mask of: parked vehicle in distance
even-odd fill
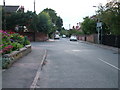
[[[66,38],[66,35],[62,35],[62,38]]]
[[[56,33],[54,39],[60,39],[60,36],[57,34]]]
[[[70,41],[77,41],[77,37],[72,35],[70,38]]]

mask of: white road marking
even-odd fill
[[[71,50],[74,52],[79,52],[81,50]]]
[[[41,46],[56,46],[54,45],[38,45]]]
[[[103,62],[112,67],[118,70],[120,70],[119,68],[103,60],[99,58],[98,59]]]
[[[68,41],[69,43],[74,44],[80,44],[78,42],[74,41]]]

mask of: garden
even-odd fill
[[[23,36],[18,33],[6,31],[0,30],[0,35],[1,39],[0,46],[0,54],[2,58],[0,59],[2,62],[2,68],[6,68],[6,67],[13,59],[13,57],[4,57],[9,55],[7,54],[9,54],[15,51],[20,51],[20,49],[25,47],[26,45],[30,45],[30,41],[28,40],[27,36]]]

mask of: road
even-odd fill
[[[117,54],[110,50],[101,48],[98,47],[93,45],[87,44],[81,41],[73,42],[75,41],[69,41],[69,39],[63,38],[62,39],[49,42],[45,42],[31,43],[36,47],[41,47],[46,49],[47,51],[46,65],[44,65],[42,72],[41,70],[40,78],[37,82],[37,87],[40,88],[117,88],[118,86],[118,69],[119,71],[118,64],[118,54]]]

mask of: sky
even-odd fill
[[[73,27],[71,26],[75,26],[78,24],[76,23],[82,22],[84,17],[89,16],[95,15],[96,14],[95,12],[97,9],[97,7],[92,7],[94,6],[98,6],[101,2],[104,6],[107,2],[107,0],[35,0],[36,4],[36,11],[37,15],[39,13],[46,8],[50,8],[56,11],[58,17],[59,15],[63,20],[63,27],[66,27],[64,28],[69,29],[69,25],[71,29]],[[8,5],[17,5],[24,6],[26,12],[28,10],[30,11],[34,11],[34,3],[33,5],[34,0],[5,0],[5,4]],[[3,0],[0,0],[0,5],[3,5]]]

